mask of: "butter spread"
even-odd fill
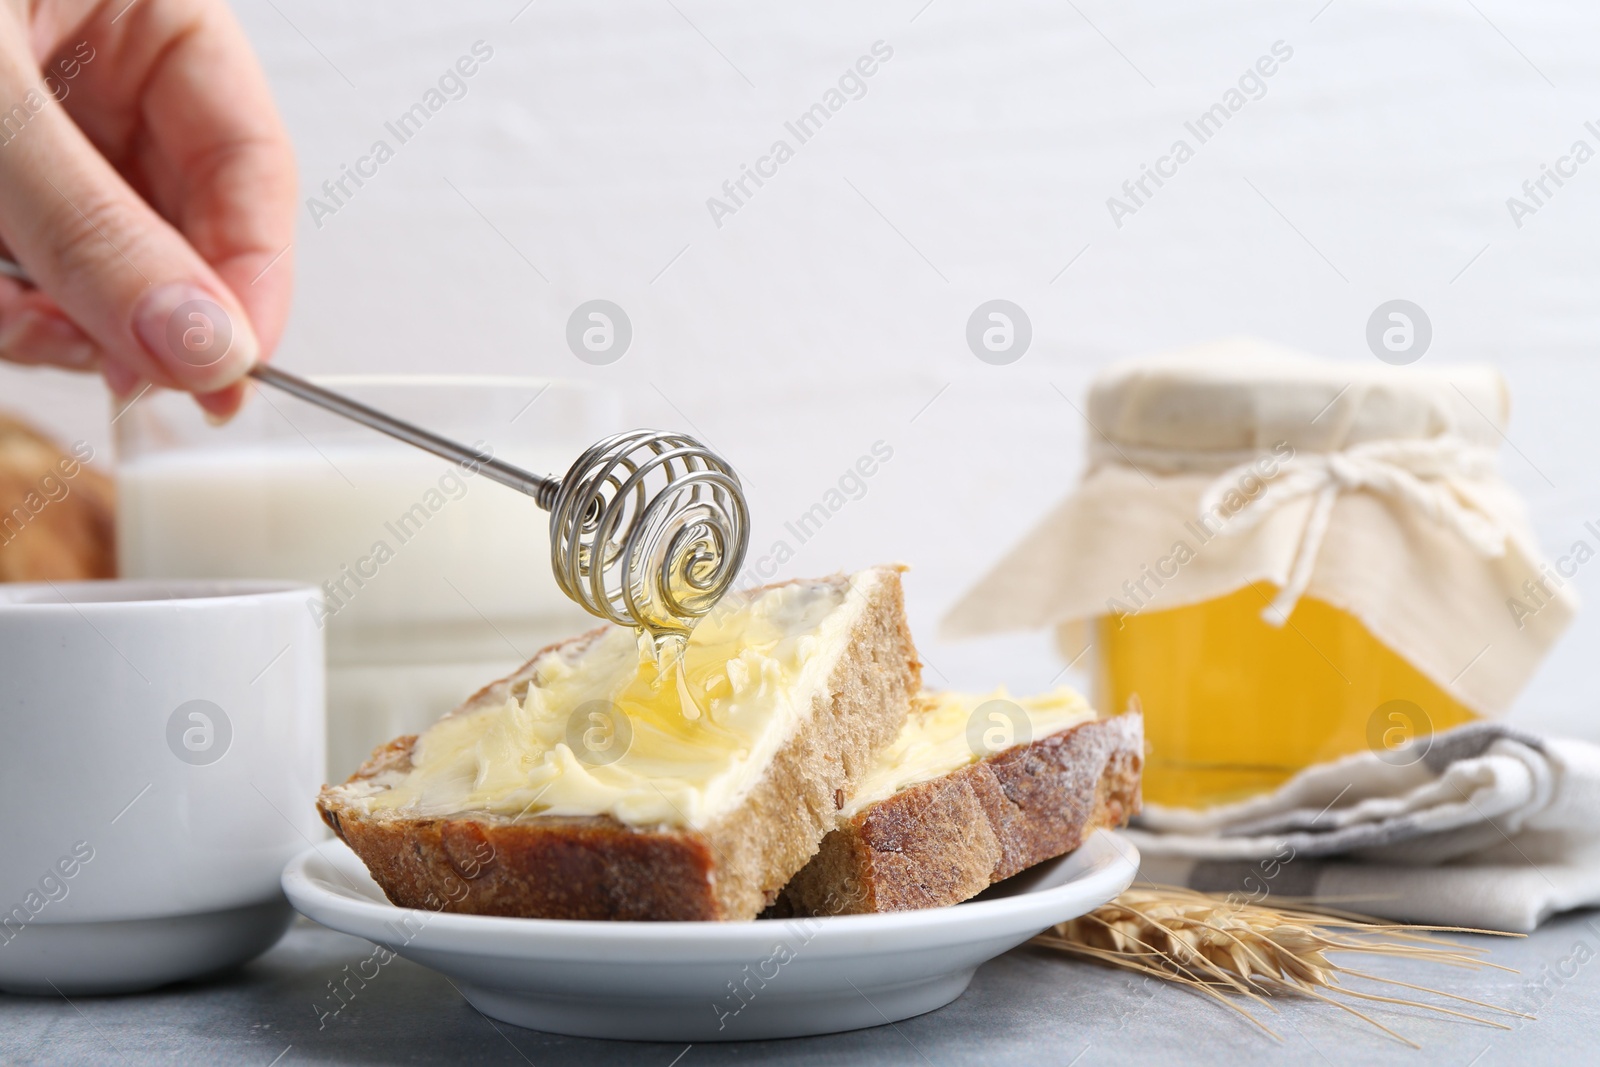
[[[796,731],[822,689],[867,602],[867,585],[880,579],[870,570],[852,578],[788,584],[730,601],[700,621],[678,655],[656,656],[650,640],[616,626],[582,649],[555,649],[540,659],[526,688],[497,705],[445,717],[417,738],[410,772],[390,771],[346,787],[353,800],[371,810],[398,810],[418,816],[484,812],[506,815],[610,815],[629,825],[703,827],[734,805],[756,784],[775,753]]]
[[[992,693],[926,692],[918,698],[899,737],[883,752],[842,812],[847,818],[911,785],[941,777],[993,753],[1051,735],[1097,717],[1083,696],[1065,686],[1041,695],[1014,698],[1002,687]]]

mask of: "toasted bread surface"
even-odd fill
[[[775,912],[784,915],[823,915],[907,910],[955,904],[1032,865],[1076,849],[1093,830],[1123,825],[1139,808],[1143,745],[1142,716],[1131,712],[1117,717],[1096,719],[997,753],[938,778],[909,786],[859,811],[826,836],[816,856],[785,886]]]
[[[835,825],[838,805],[901,728],[921,675],[904,614],[898,567],[869,570],[874,580],[854,583],[852,594],[868,598],[846,646],[807,715],[744,798],[704,828],[628,826],[609,816],[507,816],[480,811],[428,817],[397,810],[368,811],[340,786],[324,786],[317,803],[325,821],[359,855],[390,900],[401,906],[487,915],[610,920],[714,920],[754,918],[815,852],[824,834]],[[541,652],[516,672],[479,692],[451,714],[466,714],[518,695],[533,681],[540,658],[556,648],[579,651],[604,631],[595,631]],[[346,785],[410,767],[415,737],[408,735],[379,748]]]

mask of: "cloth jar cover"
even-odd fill
[[[1509,415],[1509,395],[1498,372],[1483,366],[1420,367],[1329,362],[1255,341],[1236,338],[1165,356],[1115,364],[1095,380],[1088,399],[1089,462],[1081,484],[960,600],[944,619],[944,634],[955,637],[1058,626],[1069,658],[1087,646],[1087,623],[1098,617],[1196,604],[1263,581],[1281,590],[1262,616],[1281,626],[1301,594],[1312,596],[1356,616],[1372,634],[1469,709],[1486,716],[1502,714],[1574,615],[1577,602],[1559,575],[1540,559],[1519,498],[1498,475],[1495,456]]]

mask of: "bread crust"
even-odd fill
[[[820,915],[894,911],[943,906],[969,899],[990,885],[1045,860],[1076,849],[1094,829],[1123,825],[1139,809],[1143,746],[1142,716],[1136,711],[1112,718],[1098,719],[995,754],[936,779],[910,786],[856,813],[825,838],[817,854],[784,889],[775,913],[786,915]]]
[[[61,449],[52,441],[22,421],[0,413],[0,582],[70,581],[115,577],[114,489],[109,477]]]
[[[906,623],[898,567],[871,568],[879,579],[849,593],[869,598],[846,647],[801,728],[783,745],[749,796],[705,829],[630,827],[608,816],[507,816],[483,812],[429,818],[392,811],[365,812],[340,786],[324,786],[316,804],[325,821],[362,859],[390,900],[399,906],[501,916],[638,921],[753,919],[814,853],[823,836],[835,825],[837,806],[902,727],[913,695],[920,687],[920,668]],[[511,675],[486,687],[450,714],[463,714],[522,693],[535,676],[539,659],[553,651],[577,652],[606,631],[600,629],[545,649]],[[379,747],[346,785],[409,767],[416,736],[406,736]]]

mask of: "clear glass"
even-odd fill
[[[133,404],[117,421],[119,574],[132,578],[278,578],[308,582],[324,589],[324,607],[307,607],[323,621],[328,643],[329,780],[341,780],[382,741],[417,730],[548,643],[584,629],[594,621],[560,592],[550,569],[547,516],[529,497],[291,397],[263,388],[227,427],[211,427],[186,395],[153,391]],[[513,377],[362,375],[314,378],[329,388],[535,471],[560,476],[585,448],[620,427],[616,396],[588,384]]]
[[[1266,584],[1195,605],[1098,621],[1096,694],[1100,707],[1121,709],[1136,696],[1143,708],[1148,749],[1142,782],[1145,800],[1163,805],[1202,806],[1235,800],[1274,788],[1303,767],[1369,748],[1395,752],[1419,736],[1469,722],[1476,716],[1376,638],[1355,617],[1316,598],[1302,597],[1284,628],[1270,627],[1260,615],[1277,590]]]

